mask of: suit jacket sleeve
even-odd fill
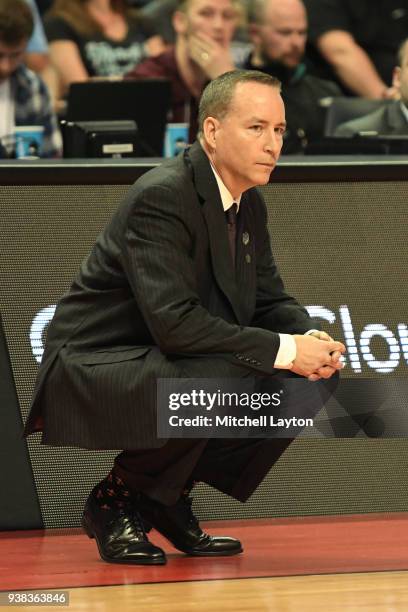
[[[132,289],[147,325],[157,345],[163,353],[184,355],[216,353],[229,354],[232,360],[258,372],[271,373],[279,346],[279,334],[267,330],[231,324],[221,318],[213,316],[200,303],[196,272],[191,254],[197,246],[186,194],[164,185],[147,187],[138,195],[129,217],[126,232],[126,243],[122,263],[127,273]]]

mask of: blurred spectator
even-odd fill
[[[158,54],[165,48],[162,40],[158,36],[150,37],[150,29],[139,17],[138,12],[128,6],[125,0],[56,0],[45,18],[44,24],[49,43],[51,61],[56,68],[61,79],[62,95],[66,93],[67,89],[72,82],[84,81],[91,77],[109,77],[122,75],[147,56]]]
[[[284,139],[283,154],[300,152],[309,142],[323,137],[324,111],[323,105],[327,98],[340,95],[340,91],[335,83],[308,74],[307,68],[303,61],[307,35],[307,19],[304,5],[301,0],[252,0],[249,6],[249,30],[254,49],[243,67],[250,69],[257,69],[277,77],[282,83],[282,97],[285,104],[287,127]]]
[[[408,39],[406,39],[401,46],[398,55],[398,66],[394,67],[393,78],[393,85],[399,100],[395,100],[387,104],[385,101],[383,107],[363,117],[349,121],[339,126],[335,132],[335,136],[344,137],[352,136],[363,132],[381,136],[394,135],[408,135]]]
[[[49,60],[48,45],[44,30],[42,21],[35,0],[25,0],[30,7],[32,12],[34,27],[32,35],[28,43],[25,58],[25,63],[28,68],[39,74],[47,86],[51,97],[52,106],[56,111],[59,94],[59,82],[58,75]]]
[[[173,15],[173,25],[176,32],[176,45],[156,57],[144,61],[126,76],[131,77],[156,77],[168,78],[172,84],[172,122],[185,122],[190,124],[189,141],[193,142],[197,129],[197,121],[198,101],[206,84],[217,76],[234,68],[230,47],[231,40],[240,17],[240,3],[235,0],[179,0],[178,8]]]
[[[144,5],[140,12],[145,17],[152,23],[156,33],[161,35],[162,37],[167,43],[174,44],[175,40],[175,33],[172,21],[173,14],[178,7],[178,0],[152,0]]]
[[[305,0],[309,21],[310,56],[319,75],[337,79],[345,93],[371,98],[392,98],[395,91],[390,87],[397,49],[408,34],[408,0]]]
[[[42,157],[53,157],[61,154],[61,138],[58,128],[56,119],[52,111],[49,95],[46,87],[39,76],[24,66],[24,61],[27,45],[33,30],[33,18],[30,8],[24,0],[0,0],[0,137],[3,148],[9,156],[13,152],[15,128],[23,126],[43,126],[43,138]]]
[[[176,34],[173,25],[172,18],[173,14],[178,7],[179,0],[150,0],[141,10],[141,14],[151,23],[155,33],[159,35],[169,44],[175,43]],[[235,67],[242,67],[250,47],[248,39],[246,23],[240,23],[234,32],[234,39],[232,40],[230,50]],[[241,4],[242,14],[244,14],[244,10],[249,0],[241,0]]]
[[[175,43],[175,32],[172,21],[172,15],[177,8],[180,0],[150,0],[141,9],[141,14],[149,20],[152,24],[156,33],[161,35],[164,40],[168,43],[173,44]],[[238,27],[235,32],[234,37],[235,41],[238,38],[244,41],[248,41],[246,27]],[[250,0],[241,0],[242,8],[246,7]]]
[[[40,73],[46,68],[49,62],[48,51],[48,43],[45,34],[42,22],[35,0],[25,0],[30,7],[32,12],[34,27],[32,35],[27,46],[25,63],[33,71]]]
[[[53,0],[36,0],[36,3],[38,7],[41,16],[43,16],[51,7],[53,3]]]

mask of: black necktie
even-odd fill
[[[228,234],[230,249],[234,267],[235,267],[236,243],[237,223],[236,225],[237,213],[237,204],[234,202],[231,206],[226,212],[227,220]]]

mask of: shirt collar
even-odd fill
[[[217,182],[224,211],[225,212],[230,209],[234,201],[237,205],[237,212],[239,211],[240,201],[241,201],[242,193],[236,198],[234,199],[214,167],[210,161],[211,167]]]

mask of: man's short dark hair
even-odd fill
[[[280,91],[281,85],[280,81],[276,78],[260,71],[252,70],[234,70],[225,73],[216,78],[207,85],[202,94],[199,105],[198,118],[198,136],[201,136],[203,132],[203,125],[206,118],[210,116],[222,120],[229,110],[236,86],[241,83],[249,83],[253,82],[273,87]]]
[[[23,0],[0,0],[0,41],[4,44],[11,47],[19,44],[24,41],[28,41],[32,34],[33,30],[33,19],[31,10],[28,4]]]

